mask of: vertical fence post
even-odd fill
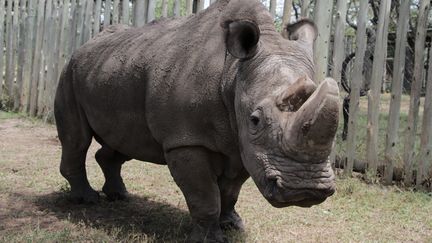
[[[204,9],[204,0],[197,0],[197,12],[198,12]]]
[[[386,67],[387,45],[387,41],[391,2],[390,0],[382,0],[380,4],[379,17],[376,35],[376,41],[374,53],[374,58],[372,71],[370,91],[368,95],[368,114],[367,137],[367,148],[366,153],[369,171],[371,176],[375,176],[378,168],[378,153],[377,149],[378,145],[379,115],[379,111],[381,87],[384,76],[384,71]]]
[[[86,1],[87,3],[90,1],[84,0],[78,0],[77,3],[78,3],[77,8],[77,29],[75,33],[76,35],[76,40],[74,50],[78,49],[83,43],[83,35],[84,25],[84,21],[86,6]]]
[[[385,156],[385,164],[386,162],[384,180],[387,185],[392,185],[394,164],[396,159],[396,145],[398,142],[398,135],[400,115],[400,111],[402,92],[402,88],[404,77],[405,62],[406,54],[407,34],[409,23],[410,10],[411,0],[402,0],[400,8],[399,15],[396,37],[396,43],[393,70],[393,76],[391,88],[391,97],[389,110],[388,123],[386,135]]]
[[[347,0],[338,0],[337,2],[335,22],[335,28],[333,48],[333,59],[332,64],[333,62],[332,76],[339,84],[341,80],[342,65],[344,58],[345,52],[344,48],[340,48],[344,45],[345,36],[346,24],[345,20],[347,12]]]
[[[114,24],[118,24],[119,22],[119,0],[114,0],[113,2],[112,19],[112,23]]]
[[[186,15],[191,15],[193,12],[193,0],[186,0]]]
[[[103,24],[104,30],[109,24],[110,26],[111,18],[111,0],[105,0],[104,3],[104,20]]]
[[[0,24],[0,101],[1,103],[3,93],[3,84],[4,62],[4,37],[5,35],[4,24]],[[0,0],[0,23],[4,23],[5,7],[5,0]]]
[[[163,18],[167,18],[168,16],[168,0],[162,0],[161,7],[161,14]]]
[[[155,12],[156,4],[156,0],[148,0],[147,18],[147,22],[150,22],[154,20],[155,18]]]
[[[17,93],[16,75],[19,44],[19,22],[20,18],[19,11],[19,0],[14,0],[12,26],[13,31],[12,34],[12,51],[11,66],[12,68],[11,77],[9,81],[10,91],[10,105],[14,105],[16,99]]]
[[[124,24],[128,25],[130,24],[129,19],[130,12],[129,9],[129,0],[123,0],[122,3],[122,8],[121,19],[121,23]]]
[[[426,93],[425,97],[422,127],[420,146],[420,151],[416,161],[417,161],[418,165],[416,180],[416,186],[421,187],[426,174],[431,167],[432,159],[432,58],[429,58],[428,72],[426,84]],[[429,50],[429,56],[432,57],[432,47]]]
[[[9,99],[10,99],[12,95],[13,73],[14,69],[13,64],[13,39],[14,33],[12,15],[12,9],[13,3],[12,5],[13,0],[8,0],[7,3],[6,24],[5,22],[6,32],[6,63],[5,78],[5,82],[6,94],[7,94]]]
[[[60,66],[59,70],[62,68],[66,61],[66,52],[67,54],[66,47],[67,47],[66,43],[68,31],[68,26],[69,6],[70,0],[63,0],[63,3],[61,13],[59,40],[59,53],[57,59]],[[58,74],[57,79],[59,76]]]
[[[333,0],[321,0],[316,2],[315,9],[315,13],[314,20],[319,30],[318,36],[315,42],[315,46],[314,50],[315,52],[315,63],[316,67],[315,80],[317,82],[321,82],[327,75],[328,64],[329,46],[330,39],[332,18]]]
[[[285,0],[284,3],[283,13],[282,20],[282,24],[283,28],[289,24],[291,19],[292,7],[293,0]]]
[[[360,90],[360,82],[353,82],[351,85],[349,120],[348,123],[348,130],[346,156],[347,158],[345,162],[344,169],[344,174],[351,175],[353,168],[355,155],[356,143],[356,132],[359,102]],[[363,80],[363,61],[365,53],[366,47],[366,30],[368,7],[368,1],[360,1],[360,9],[358,15],[358,27],[356,35],[356,56],[354,66],[353,80]]]
[[[136,27],[140,27],[144,25],[145,23],[145,0],[135,0],[134,7],[134,24]]]
[[[415,53],[414,78],[411,87],[410,105],[405,136],[404,151],[403,157],[404,161],[404,168],[405,176],[404,181],[405,185],[412,185],[412,177],[413,161],[415,153],[414,146],[417,128],[417,124],[420,102],[420,96],[424,65],[424,55],[426,32],[429,12],[430,2],[429,0],[421,0],[420,3],[419,15],[418,15],[416,32]]]
[[[36,1],[29,0],[28,5],[28,13],[26,21],[26,31],[27,37],[25,42],[26,48],[26,52],[25,57],[26,61],[24,64],[23,86],[21,98],[22,110],[24,112],[29,112],[30,97],[31,81],[31,77],[33,62],[33,55],[34,57],[33,46],[35,33],[36,21]]]
[[[84,21],[83,38],[83,43],[87,42],[91,37],[92,23],[92,13],[94,5],[94,2],[92,1],[87,1],[86,5]]]
[[[18,112],[21,105],[21,99],[23,84],[23,79],[25,63],[29,61],[25,59],[26,51],[26,38],[27,40],[26,31],[26,17],[27,19],[26,8],[27,0],[21,0],[20,3],[21,9],[20,7],[19,39],[18,43],[19,49],[18,47],[19,52],[18,54],[16,88],[14,94],[14,104],[13,111]],[[1,19],[0,22],[1,24]]]
[[[174,7],[173,5],[174,10],[173,13],[174,11],[174,16],[179,17],[180,15],[180,8],[181,4],[180,0],[174,0]]]
[[[270,0],[270,2],[269,11],[273,18],[275,18],[276,14],[277,2],[277,0]]]
[[[100,25],[101,7],[101,0],[96,0],[94,7],[94,15],[93,32],[93,36],[97,35],[100,31]]]
[[[35,116],[37,111],[37,106],[39,75],[41,64],[42,38],[43,40],[43,26],[44,10],[45,0],[40,0],[38,4],[36,28],[35,27],[36,33],[36,37],[34,50],[33,63],[31,79],[30,103],[30,108],[29,112],[30,116]]]
[[[301,17],[306,18],[310,17],[309,16],[309,9],[310,1],[312,0],[301,0],[302,4],[301,5]],[[319,2],[318,0],[317,2]]]
[[[48,58],[49,54],[48,54],[52,48],[49,37],[50,37],[50,33],[52,26],[52,21],[51,17],[52,9],[52,0],[46,0],[45,14],[44,18],[43,39],[41,54],[40,59],[41,64],[40,67],[38,87],[37,110],[37,116],[42,116],[44,109],[44,98],[46,95],[45,88],[47,76],[45,70],[46,66],[49,66],[48,62],[49,62]]]

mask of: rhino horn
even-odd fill
[[[296,139],[297,147],[302,147],[304,148],[315,149],[322,151],[329,151],[331,148],[333,139],[337,129],[339,116],[339,89],[336,81],[330,78],[328,78],[321,82],[317,89],[313,93],[301,106],[295,113],[294,119],[290,130],[295,133],[293,137]]]
[[[277,105],[279,110],[287,112],[293,112],[297,111],[314,92],[317,87],[315,83],[310,79],[305,76],[300,78],[281,94],[277,100]]]

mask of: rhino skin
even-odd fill
[[[338,87],[332,78],[314,83],[313,44],[318,32],[310,20],[303,20],[287,27],[289,39],[284,39],[275,29],[272,18],[263,5],[256,0],[220,0],[204,11],[186,18],[156,21],[137,29],[119,25],[109,27],[76,51],[61,75],[55,99],[55,116],[62,152],[60,171],[71,185],[70,197],[78,202],[97,202],[99,195],[88,183],[85,167],[86,153],[93,137],[103,147],[94,155],[104,174],[106,180],[102,190],[112,200],[126,198],[127,191],[120,175],[123,162],[133,159],[167,165],[176,183],[184,195],[195,226],[188,239],[193,242],[225,242],[222,230],[226,228],[243,229],[243,222],[234,209],[242,185],[250,175],[263,196],[275,207],[297,206],[308,207],[322,202],[335,191],[334,174],[328,161],[339,118]]]

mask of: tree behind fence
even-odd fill
[[[396,1],[360,1],[360,5],[354,1],[339,0],[335,1],[329,0],[312,1],[306,0],[268,0],[263,2],[268,6],[278,27],[283,26],[292,20],[307,17],[313,18],[319,27],[319,35],[316,43],[315,61],[317,65],[317,80],[322,80],[324,76],[331,75],[340,83],[345,72],[353,71],[355,80],[362,80],[365,75],[365,67],[371,75],[368,97],[367,124],[361,123],[362,110],[359,105],[363,98],[359,97],[360,83],[352,82],[354,93],[348,94],[350,99],[350,118],[348,126],[348,141],[342,142],[338,132],[335,152],[332,157],[338,166],[345,167],[345,171],[349,174],[354,170],[372,169],[373,174],[378,170],[385,173],[385,181],[391,184],[392,178],[404,178],[407,185],[414,182],[414,174],[418,186],[430,177],[432,124],[432,81],[432,64],[427,71],[423,64],[426,58],[425,43],[430,6],[430,1],[419,0],[419,11],[411,15],[413,1],[403,0],[396,6],[398,11],[396,21],[389,21],[390,9],[394,9]],[[216,0],[32,0],[0,0],[0,107],[48,119],[53,118],[53,102],[57,83],[63,67],[77,48],[111,24],[125,24],[139,27],[158,18],[188,15],[203,9],[205,5],[212,4]],[[405,61],[410,62],[415,55],[416,68],[408,79],[412,81],[409,112],[404,116],[401,112],[401,101],[404,97],[403,92],[407,78]],[[380,97],[386,83],[391,93],[388,111],[380,112]],[[376,18],[372,20],[377,28],[372,30],[376,39],[370,38],[365,43],[366,26],[371,27],[367,18],[373,12]],[[344,66],[348,56],[362,56],[364,52],[366,57],[374,56],[373,64],[365,58],[351,60],[353,65]],[[417,34],[410,33],[408,27],[414,24],[408,19],[413,16],[418,16],[416,23]],[[421,94],[425,95],[424,111],[419,115],[419,102]],[[405,50],[414,49],[414,43],[407,42],[407,36],[415,36],[415,53],[410,54]],[[388,42],[389,23],[397,26],[397,30],[390,33]],[[380,122],[383,115],[389,113],[384,126]],[[357,30],[357,37],[348,30],[349,26]],[[393,43],[392,51],[386,47],[389,42]],[[418,126],[421,134],[415,132]],[[369,5],[377,2],[382,4]],[[349,20],[353,15],[355,20]]]

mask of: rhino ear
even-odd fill
[[[260,31],[256,23],[250,21],[242,20],[229,22],[224,24],[225,30],[225,42],[228,52],[233,56],[240,59],[247,59],[251,58],[255,55],[257,51],[257,47],[260,36]]]
[[[312,21],[308,19],[303,19],[293,24],[291,24],[286,27],[287,36],[289,40],[291,40],[300,41],[312,46],[317,37],[318,33],[317,27],[316,26],[313,21]]]

